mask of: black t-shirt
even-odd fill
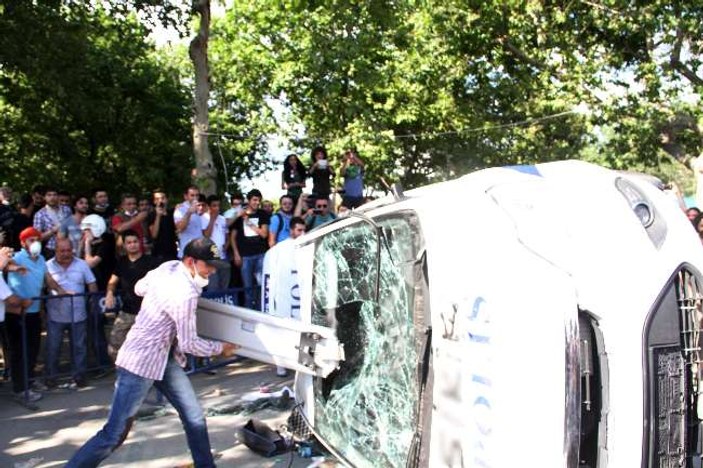
[[[108,205],[106,208],[98,210],[95,206],[89,210],[89,214],[97,214],[101,216],[105,220],[108,231],[111,229],[111,218],[115,215],[116,211],[112,205]]]
[[[168,209],[166,215],[160,217],[158,233],[157,237],[152,240],[152,255],[162,261],[174,260],[177,259],[177,237],[173,214],[173,209]],[[151,226],[154,222],[156,218],[156,212],[151,212],[147,219],[147,226]]]
[[[135,294],[134,289],[136,282],[142,278],[151,270],[157,267],[159,263],[156,258],[149,255],[142,255],[140,258],[133,262],[126,256],[121,257],[117,260],[114,273],[120,279],[119,284],[120,294],[123,306],[122,311],[132,314],[137,314],[140,309],[142,301],[142,297]]]
[[[257,234],[244,223],[245,216],[239,216],[230,228],[237,231],[236,240],[239,252],[242,257],[257,255],[265,253],[268,249],[268,241]],[[248,215],[248,220],[259,226],[270,225],[270,216],[264,211],[260,209],[253,213]]]
[[[114,271],[115,265],[115,249],[114,236],[105,232],[101,237],[101,241],[93,244],[92,243],[91,250],[92,255],[99,256],[102,260],[91,270],[96,278],[97,287],[99,291],[105,291],[110,277]]]
[[[8,246],[17,251],[21,250],[22,246],[19,237],[20,233],[25,229],[32,226],[33,222],[32,218],[16,211],[12,208],[4,205],[0,205],[0,231],[4,233],[5,237],[4,242],[4,246]]]
[[[1,246],[10,246],[12,242],[15,235],[13,227],[13,222],[16,214],[14,210],[9,206],[0,203],[0,233],[2,233],[3,242]]]
[[[312,193],[319,196],[326,197],[330,196],[331,190],[330,177],[332,174],[328,166],[323,169],[318,168],[312,171],[311,170],[311,175],[313,183]]]

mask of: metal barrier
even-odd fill
[[[105,292],[97,292],[68,295],[51,295],[32,298],[42,302],[42,307],[46,312],[47,334],[44,373],[43,378],[59,379],[71,375],[75,376],[80,372],[107,371],[115,367],[107,352],[107,339],[105,334],[106,315],[120,311],[121,299],[116,295],[116,307],[108,310],[105,306]],[[50,356],[49,341],[51,314],[57,313],[65,318],[69,309],[70,322],[60,322],[60,340],[58,344],[58,352],[55,357],[58,361],[56,369],[60,368],[60,358],[66,327],[70,332],[70,345],[71,367],[69,372],[57,372],[49,375],[49,365],[54,356]],[[37,409],[36,405],[30,403],[29,398],[33,369],[30,369],[26,313],[20,316],[24,393],[24,405],[31,409]],[[218,368],[237,362],[240,358],[236,356],[212,363],[209,358],[205,358],[205,364],[200,364],[195,356],[187,355],[188,360],[187,375],[205,372],[211,372]],[[232,288],[220,291],[204,291],[202,296],[222,303],[233,305],[243,305],[245,288]],[[85,345],[85,366],[82,370],[77,362],[75,340],[79,338],[78,326],[84,323],[86,332]],[[91,345],[93,352],[92,365],[88,365]],[[257,287],[253,294],[260,294],[260,288]],[[79,320],[83,315],[85,310],[85,320]],[[156,399],[161,402],[162,398],[159,394]],[[78,301],[83,301],[80,306],[76,307]],[[34,377],[35,382],[40,378]]]

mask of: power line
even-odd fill
[[[515,122],[490,126],[483,126],[457,130],[440,132],[427,132],[412,134],[391,135],[386,138],[394,140],[409,139],[427,139],[445,136],[485,132],[500,129],[534,125],[546,121],[573,114],[587,115],[590,111],[586,103],[581,103],[572,109],[540,117],[533,118]],[[242,139],[247,138],[241,135],[212,132],[201,132],[200,135],[215,136],[219,138],[234,138]],[[306,138],[319,141],[326,141],[323,139],[310,137]]]

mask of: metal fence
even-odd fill
[[[108,353],[108,341],[106,330],[121,308],[121,300],[117,295],[115,307],[111,309],[106,309],[104,292],[68,295],[50,295],[33,298],[41,302],[42,310],[46,311],[46,332],[43,379],[61,379],[81,373],[106,373],[113,369],[114,364]],[[24,384],[24,405],[35,410],[37,407],[29,402],[29,391],[33,381],[39,381],[39,377],[33,376],[33,369],[30,369],[26,314],[22,314],[20,318],[21,330],[22,375]],[[211,361],[209,357],[200,359],[188,354],[187,374],[209,372],[237,361],[237,356],[224,360]],[[227,304],[241,306],[244,301],[244,288],[232,288],[215,292],[205,291],[201,296]],[[61,372],[60,367],[65,330],[69,331],[70,370]],[[260,294],[260,288],[255,288],[254,294]],[[5,366],[8,367],[8,356],[5,356]],[[56,346],[55,339],[59,339],[57,353]],[[60,322],[54,322],[55,317],[60,317]],[[60,337],[48,335],[59,333]],[[75,343],[74,339],[85,343]],[[84,340],[81,331],[85,330]],[[157,400],[161,401],[161,397],[157,395]]]

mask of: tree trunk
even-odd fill
[[[195,77],[193,134],[193,145],[196,163],[196,167],[193,173],[194,182],[205,195],[214,194],[217,189],[217,171],[213,163],[213,159],[208,146],[209,119],[208,112],[208,103],[210,87],[208,56],[208,46],[210,23],[210,0],[193,0],[193,9],[200,17],[200,21],[198,33],[192,40],[189,47],[189,55],[194,67]]]

